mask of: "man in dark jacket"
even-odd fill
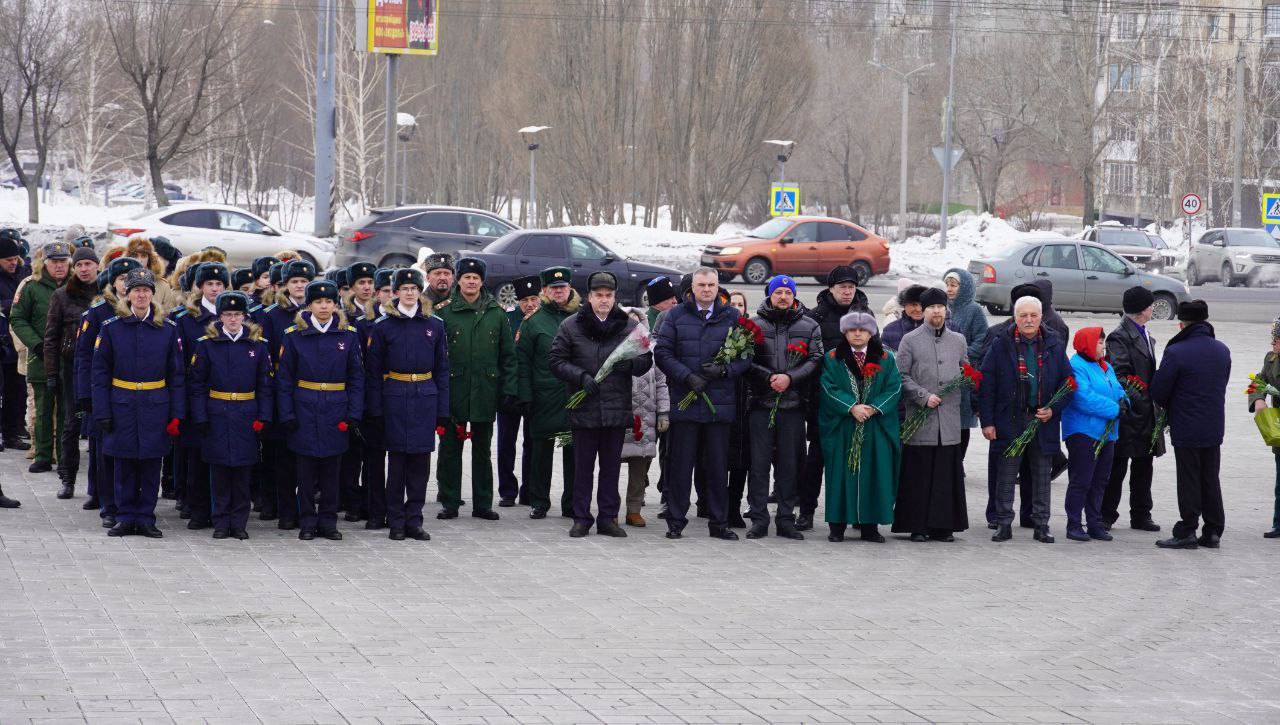
[[[749,370],[750,359],[741,358],[722,363],[714,361],[731,330],[738,323],[739,313],[719,297],[718,274],[712,268],[701,267],[692,274],[692,297],[669,310],[660,326],[655,347],[655,360],[667,377],[671,400],[680,401],[690,392],[698,397],[682,411],[679,407],[671,412],[669,469],[666,473],[668,538],[679,539],[686,524],[694,467],[697,463],[706,474],[710,536],[727,540],[737,540],[737,534],[727,527],[727,470],[729,427],[737,415],[734,379]]]
[[[1022,459],[1030,461],[1033,494],[1031,516],[1035,526],[1034,539],[1044,543],[1054,543],[1049,530],[1051,466],[1054,453],[1060,449],[1060,415],[1070,400],[1070,395],[1049,408],[1047,404],[1070,375],[1064,341],[1042,327],[1041,300],[1025,296],[1016,302],[1014,308],[1014,329],[992,341],[982,363],[983,384],[979,389],[979,410],[984,437],[991,442],[988,456],[999,459],[999,481],[996,511],[997,530],[992,541],[1007,541],[1012,537],[1013,493]],[[1033,417],[1042,422],[1034,438],[1019,455],[1005,456],[1014,439],[1026,429]]]
[[[426,292],[427,297],[434,306],[441,306],[448,301],[455,279],[455,274],[452,257],[448,254],[440,253],[429,254],[424,264],[428,288]]]
[[[527,430],[523,440],[521,462],[521,474],[518,479],[515,473],[516,441],[524,417],[518,409],[510,411],[499,411],[497,419],[497,481],[500,507],[513,507],[518,497],[527,505],[527,491],[522,495],[521,489],[527,486],[531,444]],[[540,303],[538,296],[541,284],[537,274],[512,280],[517,305],[507,312],[513,336],[513,345],[519,340],[519,330],[522,322],[539,309]],[[519,363],[519,352],[517,348],[517,366]]]
[[[1050,279],[1040,278],[1031,283],[1039,289],[1041,293],[1040,298],[1043,310],[1043,317],[1042,324],[1060,335],[1065,344],[1071,342],[1070,329],[1061,316],[1053,307],[1053,285]]]
[[[838,327],[842,316],[853,310],[871,311],[866,293],[856,287],[858,273],[850,266],[838,266],[827,275],[828,289],[819,293],[816,304],[805,313],[819,324],[823,351],[833,350],[844,338]],[[810,407],[807,424],[808,432],[808,446],[800,476],[797,482],[797,504],[799,511],[795,523],[796,531],[810,530],[821,490],[823,475],[823,457],[821,449],[816,405]],[[817,389],[818,372],[811,380],[811,388]]]
[[[25,377],[19,374],[17,368],[17,352],[12,340],[10,326],[6,324],[6,332],[0,339],[0,370],[3,380],[2,393],[0,397],[0,430],[2,437],[1,449],[28,450],[31,445],[21,439],[24,431],[27,405],[27,387]],[[19,245],[22,241],[20,234],[14,229],[0,229],[0,309],[7,319],[11,314],[11,309],[18,285],[31,274],[31,269],[25,262]]]
[[[573,504],[574,522],[569,535],[577,539],[587,535],[594,520],[598,534],[614,537],[627,537],[626,532],[616,523],[621,501],[618,486],[624,434],[632,427],[632,378],[646,373],[652,365],[652,354],[646,351],[634,357],[616,361],[603,380],[597,379],[603,365],[637,325],[616,303],[617,279],[611,272],[594,272],[587,280],[589,308],[580,310],[564,321],[553,341],[549,362],[552,373],[565,383],[571,394],[586,393],[581,403],[568,411],[567,418],[574,439],[575,473]],[[597,490],[597,516],[591,516],[592,478],[598,458],[600,469]]]
[[[45,376],[44,359],[46,354],[43,346],[48,317],[49,304],[54,292],[66,283],[72,251],[66,242],[52,242],[44,246],[44,261],[13,304],[10,320],[11,329],[28,349],[27,379],[31,384],[36,401],[35,427],[33,441],[37,453],[28,471],[33,473],[52,471],[54,441],[59,439],[63,427],[55,405],[58,391],[49,387]],[[56,357],[57,350],[47,353]]]
[[[1178,501],[1180,520],[1174,525],[1172,537],[1156,542],[1160,548],[1218,548],[1226,524],[1219,476],[1221,447],[1225,428],[1225,394],[1230,375],[1231,357],[1227,346],[1215,338],[1214,328],[1208,321],[1208,303],[1198,299],[1179,304],[1177,314],[1182,329],[1166,346],[1162,362],[1150,385],[1151,400],[1166,410],[1176,460]],[[1203,514],[1204,526],[1199,539],[1195,534]]]
[[[752,523],[747,539],[758,539],[767,535],[769,519],[768,501],[771,465],[774,472],[777,504],[776,531],[778,536],[798,540],[805,538],[795,526],[796,476],[804,458],[804,427],[812,380],[820,369],[824,349],[819,324],[804,314],[795,300],[795,281],[786,275],[777,275],[768,282],[766,297],[753,320],[763,330],[764,342],[756,347],[748,378],[750,471],[747,495]]]
[[[1119,434],[1112,468],[1102,503],[1103,522],[1108,529],[1117,521],[1124,480],[1131,465],[1130,494],[1130,528],[1148,531],[1159,531],[1161,527],[1153,522],[1151,489],[1154,457],[1164,453],[1163,435],[1156,443],[1153,452],[1152,437],[1158,412],[1147,390],[1129,396],[1129,405],[1122,410]],[[1129,376],[1136,376],[1149,386],[1156,371],[1155,341],[1145,327],[1152,317],[1154,297],[1151,291],[1142,286],[1133,286],[1123,294],[1124,317],[1106,339],[1107,359],[1121,383]]]
[[[74,495],[74,486],[79,467],[79,442],[81,426],[77,408],[72,401],[76,401],[74,363],[76,338],[82,323],[81,317],[92,303],[97,291],[98,259],[93,249],[82,247],[76,249],[72,257],[72,272],[66,285],[54,292],[51,298],[44,338],[44,368],[47,387],[56,391],[61,403],[62,426],[59,437],[58,472],[63,485],[56,497],[70,500]],[[86,509],[97,508],[97,481],[92,476],[89,481],[89,501],[85,505]]]

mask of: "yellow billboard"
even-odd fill
[[[439,0],[368,0],[367,15],[367,52],[409,55],[436,55],[438,51],[439,33]]]

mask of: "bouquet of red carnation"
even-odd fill
[[[865,423],[861,421],[856,421],[852,442],[847,462],[851,472],[857,473],[860,469],[862,446],[865,435]],[[863,381],[863,387],[868,386],[876,374],[882,370],[881,366],[875,363],[868,363],[862,366],[861,376]],[[862,397],[859,386],[855,384],[853,388],[856,403]]]
[[[1026,447],[1034,438],[1043,421],[1033,417],[1025,430],[1009,446],[1005,453],[1005,457],[1016,457],[1022,455]],[[1073,376],[1068,376],[1063,384],[1048,401],[1044,407],[1051,408],[1073,393],[1078,389],[1078,385]]]
[[[787,345],[786,349],[789,354],[788,369],[798,364],[808,357],[809,353],[807,342],[802,342]],[[782,396],[780,392],[775,398],[775,402],[771,410],[769,421],[769,428],[771,429],[775,427],[776,416]]]
[[[1127,399],[1130,399],[1146,390],[1148,385],[1139,377],[1135,375],[1130,375],[1125,377],[1122,383]],[[1095,444],[1094,451],[1095,460],[1097,459],[1118,422],[1119,417],[1108,420],[1101,437]]]
[[[965,387],[977,390],[981,384],[982,373],[968,363],[963,363],[960,374],[943,384],[936,394],[941,398],[958,389]],[[900,434],[900,438],[904,444],[917,433],[933,410],[927,406],[918,408],[909,415],[904,422]]]
[[[735,325],[730,329],[722,346],[711,362],[719,364],[727,364],[740,359],[747,359],[753,356],[756,346],[764,344],[764,334],[759,326],[746,317],[740,317]],[[714,416],[716,409],[706,392],[698,393],[690,391],[678,404],[678,410],[685,410],[700,396]]]

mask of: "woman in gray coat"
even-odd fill
[[[665,375],[654,365],[642,375],[632,380],[632,402],[633,426],[624,437],[621,458],[627,464],[626,523],[631,526],[643,527],[647,524],[641,513],[648,481],[648,473],[653,460],[657,455],[657,434],[665,432],[669,423],[668,416],[670,404]],[[648,327],[646,309],[622,307],[628,316],[639,326]]]
[[[954,391],[943,397],[936,394],[942,385],[961,373],[961,366],[968,361],[965,338],[947,328],[947,295],[941,289],[931,288],[921,294],[921,303],[924,308],[924,324],[903,337],[897,352],[897,361],[902,378],[903,398],[909,416],[921,407],[933,410],[919,430],[904,444],[900,477],[892,530],[897,533],[909,533],[912,542],[954,540],[953,533],[968,528],[961,450],[961,391]]]

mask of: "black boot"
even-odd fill
[[[74,484],[64,479],[61,487],[56,497],[63,500],[74,498]]]
[[[100,508],[100,500],[95,496],[90,496],[82,506],[82,510],[95,510]]]
[[[14,499],[9,498],[4,495],[2,489],[0,489],[0,508],[17,508],[21,506],[20,502]]]
[[[829,526],[830,532],[828,536],[828,541],[835,543],[844,541],[844,537],[847,525],[842,523],[830,523]]]

